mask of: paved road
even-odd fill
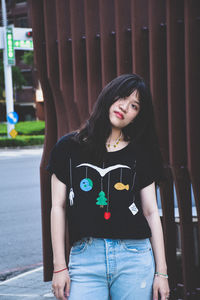
[[[44,268],[40,267],[33,270],[23,273],[12,278],[4,281],[0,283],[0,299],[3,300],[15,300],[45,300],[50,299],[48,300],[56,299],[52,293],[51,290],[51,282],[43,282],[43,269]]]
[[[37,149],[0,150],[0,236],[0,281],[28,269],[42,265],[42,248],[41,225],[40,187],[39,178],[39,168],[42,152],[42,148],[35,148]]]

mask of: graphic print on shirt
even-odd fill
[[[119,181],[116,182],[113,186],[115,190],[120,191],[127,191],[132,190],[134,184],[134,180],[131,188],[130,190],[130,185],[123,182],[123,174],[122,176],[123,169],[127,169],[131,170],[131,167],[122,164],[118,164],[104,168],[104,164],[102,168],[97,166],[89,163],[84,163],[77,165],[76,168],[85,167],[86,172],[85,177],[80,182],[80,189],[84,192],[90,192],[93,188],[94,184],[91,178],[88,177],[88,168],[91,168],[98,172],[100,176],[101,184],[100,191],[98,192],[98,196],[96,199],[96,205],[99,205],[100,209],[106,206],[106,211],[104,212],[104,216],[105,220],[109,220],[111,216],[111,212],[109,211],[110,193],[110,179],[111,173],[113,170],[120,169],[120,176]],[[74,194],[72,184],[72,177],[71,162],[71,158],[70,160],[70,183],[71,185],[69,197],[70,201],[70,205],[73,205]],[[107,194],[104,189],[103,184],[103,179],[108,173]],[[135,214],[137,213],[136,209],[134,210]],[[131,211],[130,207],[129,208]]]
[[[92,189],[93,185],[93,183],[91,179],[86,177],[87,178],[82,179],[80,183],[80,188],[84,191],[90,191]]]
[[[128,166],[119,164],[112,166],[108,167],[104,169],[88,163],[83,163],[75,167],[87,166],[90,167],[94,169],[99,173],[101,177],[103,177],[109,172],[116,169],[121,168],[125,168],[132,169]]]
[[[129,166],[120,164],[115,165],[107,167],[108,168],[101,168],[96,166],[92,164],[87,163],[83,163],[75,167],[89,167],[94,169],[100,174],[101,178],[101,189],[96,200],[96,204],[100,206],[100,208],[104,208],[102,207],[107,206],[107,211],[104,213],[104,217],[107,221],[111,216],[111,214],[108,210],[109,210],[109,197],[110,177],[110,172],[112,171],[120,168],[121,169],[120,176],[120,182],[117,182],[114,186],[115,189],[118,190],[129,190],[129,184],[126,184],[122,183],[122,169],[124,168],[131,169]],[[103,190],[103,180],[102,182],[103,177],[107,174],[108,174],[108,184],[107,199],[105,193]],[[90,190],[84,189],[81,185],[81,189],[85,191],[89,191]],[[86,177],[85,179],[81,180],[81,184],[84,181],[86,181]]]
[[[114,186],[116,190],[125,190],[123,189],[129,190],[129,184],[125,185],[123,183],[119,182],[114,185]]]
[[[71,207],[74,203],[74,194],[72,182],[72,168],[71,157],[69,161],[70,161],[70,190],[69,195],[70,205]]]

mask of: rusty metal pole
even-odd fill
[[[59,67],[58,56],[57,32],[57,24],[56,17],[55,0],[43,0],[44,6],[44,22],[46,46],[47,68],[47,72],[49,81],[54,99],[55,106],[56,110],[57,121],[58,139],[69,131],[68,115],[60,89]]]
[[[148,84],[149,82],[149,40],[148,17],[148,0],[131,0],[131,11],[132,45],[132,70],[136,73],[143,77]]]
[[[77,104],[74,100],[73,79],[72,56],[72,42],[70,26],[69,0],[60,0],[55,2],[56,8],[57,30],[58,54],[59,71],[60,85],[60,89],[64,103],[66,108],[69,128],[69,131],[76,130],[80,125],[80,116],[78,111]]]
[[[72,44],[72,55],[73,73],[74,95],[74,100],[77,106],[79,112],[80,118],[81,123],[85,121],[89,116],[88,103],[87,78],[87,74],[86,53],[85,28],[84,19],[84,11],[83,0],[69,0],[70,17],[70,21]]]
[[[175,287],[177,278],[176,273],[176,231],[174,213],[173,184],[172,174],[169,165],[169,156],[168,133],[168,110],[167,85],[166,40],[166,24],[165,5],[165,1],[159,1],[152,0],[148,8],[149,14],[148,18],[149,22],[149,43],[150,65],[150,84],[153,97],[153,102],[155,110],[155,115],[158,134],[161,150],[166,169],[167,182],[160,186],[160,190],[163,213],[162,221],[163,227],[167,262],[170,279],[169,280],[171,288]]]
[[[47,71],[46,48],[44,26],[44,13],[43,2],[40,0],[33,0],[30,2],[32,14],[32,27],[33,31],[34,51],[35,58],[37,69],[43,92],[44,98],[45,126],[45,135],[44,148],[41,162],[40,167],[40,178],[41,198],[42,220],[42,230],[43,252],[44,280],[45,281],[51,280],[52,276],[52,271],[53,267],[52,262],[52,250],[51,246],[50,225],[51,196],[50,177],[45,168],[48,162],[50,150],[56,142],[57,138],[57,123],[53,98],[52,92],[49,83],[47,76]]]
[[[176,1],[167,1],[167,33],[168,41],[167,45],[168,63],[168,101],[169,123],[169,135],[170,163],[172,167],[172,171],[176,190],[179,212],[181,236],[181,249],[184,292],[184,299],[189,299],[188,294],[192,291],[194,282],[193,277],[194,273],[194,252],[193,233],[192,216],[190,182],[189,174],[187,168],[186,130],[185,94],[184,85],[185,87],[184,72],[184,31],[183,20],[184,16],[183,9],[183,2],[178,0]]]
[[[101,56],[100,45],[101,39],[100,35],[99,12],[98,0],[85,0],[84,3],[85,25],[86,43],[87,70],[88,95],[89,114],[91,112],[94,104],[101,90],[102,83],[101,78]]]
[[[200,257],[200,154],[200,140],[199,135],[200,121],[199,114],[200,110],[199,91],[200,73],[199,69],[200,63],[200,57],[199,53],[200,49],[200,4],[198,0],[189,0],[184,2],[185,28],[185,83],[186,105],[186,115],[187,149],[187,153],[188,169],[193,189],[197,213],[198,234],[199,240],[198,249],[198,257]],[[199,265],[196,265],[197,272],[195,277],[196,279],[196,287],[200,287]]]
[[[99,11],[100,25],[101,47],[101,58],[102,80],[102,85],[103,87],[116,76],[116,46],[115,37],[116,35],[114,21],[114,1],[112,0],[106,1],[108,0],[103,0],[99,1]]]
[[[115,0],[115,17],[116,39],[116,53],[117,71],[117,75],[120,75],[126,73],[131,73],[132,71],[132,61],[131,36],[131,21],[130,16],[131,18],[130,5],[130,0],[125,0],[123,1],[119,0]]]

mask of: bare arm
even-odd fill
[[[57,178],[55,174],[53,174],[51,180],[52,201],[51,218],[51,233],[53,253],[53,258],[54,270],[57,271],[62,269],[66,267],[65,252],[65,215],[66,203],[65,205],[66,197],[66,186]],[[61,272],[53,274],[52,285],[55,292],[55,296],[59,299],[66,299],[64,296],[64,290],[66,290],[66,293],[69,294],[70,283],[69,275],[67,270]]]
[[[156,270],[157,272],[166,273],[167,271],[167,267],[165,257],[163,234],[160,218],[157,205],[155,189],[155,185],[153,182],[152,184],[142,189],[140,193],[143,212],[147,220],[152,232],[151,242],[154,254],[156,265]]]
[[[144,215],[146,218],[151,229],[152,236],[151,239],[152,248],[154,253],[155,262],[156,270],[157,272],[167,274],[167,266],[166,262],[164,245],[163,232],[159,214],[157,205],[155,189],[155,183],[153,183],[148,186],[144,188],[140,191],[141,198],[141,202]],[[168,280],[166,278],[156,277],[154,281],[154,299],[158,299],[158,289],[160,293],[163,300],[167,298],[164,297],[168,296],[169,292]]]
[[[64,244],[65,238],[65,206],[66,190],[66,186],[59,180],[57,178],[55,174],[52,175],[51,183],[52,199],[51,220],[51,233],[53,252],[53,257],[54,269],[60,269],[66,267],[65,254],[65,248]]]

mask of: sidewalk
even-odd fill
[[[3,300],[15,300],[19,299],[20,300],[29,299],[40,300],[51,299],[51,300],[55,299],[55,298],[51,291],[51,282],[43,282],[43,267],[39,267],[39,268],[23,273],[17,276],[7,280],[0,282],[0,299]]]

